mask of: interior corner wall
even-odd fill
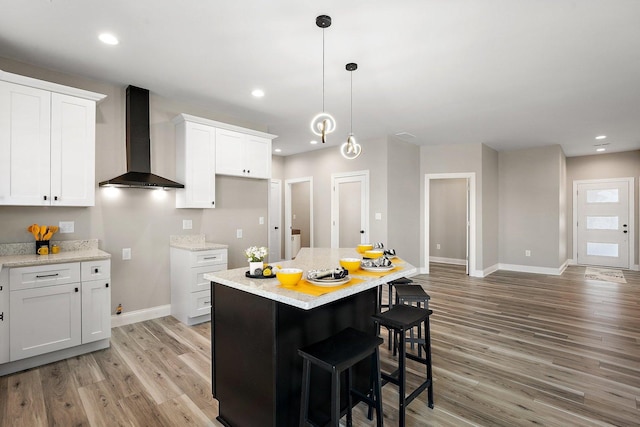
[[[420,241],[419,229],[420,215],[420,148],[416,145],[405,142],[390,136],[387,143],[388,147],[387,165],[388,175],[388,193],[387,197],[388,213],[388,238],[386,242],[387,247],[395,250],[403,259],[414,265],[419,265]]]
[[[491,148],[483,144],[482,149],[482,227],[482,269],[491,271],[495,269],[499,263],[499,159],[498,152]]]
[[[567,241],[567,255],[573,257],[573,182],[577,180],[606,179],[634,177],[635,185],[633,191],[636,196],[634,226],[634,250],[635,258],[632,264],[639,265],[639,201],[640,160],[640,150],[625,152],[601,154],[585,156],[571,157],[567,158],[567,180],[566,184],[567,198],[567,214],[566,219]]]
[[[560,232],[558,222],[560,215],[560,164],[563,158],[562,151],[558,145],[538,148],[499,152],[500,230],[499,256],[501,264],[557,269],[561,266],[559,262]],[[525,256],[526,249],[532,252],[530,256]]]

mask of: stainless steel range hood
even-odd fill
[[[151,173],[150,161],[149,90],[129,85],[126,90],[126,139],[127,173],[99,183],[99,186],[109,186],[152,189],[157,188],[184,188],[184,185]]]

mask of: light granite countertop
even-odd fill
[[[74,262],[107,259],[111,259],[111,254],[102,250],[98,249],[98,239],[92,240],[85,240],[61,242],[51,242],[59,244],[61,248],[61,252],[57,254],[41,255],[35,255],[35,243],[27,243],[5,244],[0,245],[0,269],[7,268]]]
[[[207,242],[205,240],[205,234],[199,235],[174,235],[170,236],[170,247],[192,251],[199,251],[217,249],[227,249],[229,245]]]
[[[324,295],[315,296],[295,291],[295,287],[291,288],[283,288],[276,278],[268,279],[252,279],[245,276],[248,267],[209,273],[204,275],[204,279],[223,285],[306,310],[315,308],[378,286],[398,278],[411,276],[417,274],[417,268],[407,262],[398,263],[398,269],[391,272],[382,277],[375,277],[351,274],[351,277],[363,279],[363,282],[331,292],[329,287]],[[284,262],[274,263],[286,267],[293,267],[303,269],[305,273],[309,270],[335,268],[339,267],[339,259],[349,257],[361,258],[354,248],[342,249],[318,248],[302,248],[294,260]]]

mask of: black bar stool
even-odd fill
[[[414,305],[420,308],[428,309],[430,297],[420,285],[403,284],[403,285],[395,285],[396,293],[395,304],[401,304]],[[414,336],[414,329],[410,329],[410,337],[407,341],[411,343],[411,349],[413,350],[416,343],[418,344],[418,356],[422,358],[422,348],[419,344],[424,344],[424,340],[422,338],[422,328],[418,327],[417,339]]]
[[[406,406],[427,388],[428,393],[428,406],[433,409],[433,390],[429,317],[433,311],[408,305],[398,304],[391,309],[373,316],[373,320],[379,325],[393,330],[399,337],[397,348],[399,353],[398,360],[398,368],[392,373],[381,373],[384,385],[390,382],[398,386],[399,404],[399,426],[404,427]],[[426,379],[413,391],[407,397],[406,392],[406,359],[411,359],[426,366]],[[425,335],[424,344],[418,344],[424,346],[425,354],[424,358],[406,352],[406,332],[412,328],[420,326],[424,323]]]
[[[300,417],[300,427],[307,426],[327,425],[338,427],[342,412],[340,406],[340,377],[342,372],[346,370],[346,381],[348,397],[348,406],[346,410],[347,420],[347,426],[352,426],[352,395],[356,396],[369,405],[369,417],[373,406],[376,410],[377,426],[382,427],[383,423],[381,392],[381,384],[379,354],[379,345],[383,343],[383,339],[351,328],[347,328],[328,338],[298,350],[298,354],[304,358],[303,367],[302,390]],[[312,422],[309,418],[310,373],[312,364],[317,366],[331,373],[331,410],[330,419]],[[371,390],[366,394],[352,388],[352,366],[368,357],[371,357],[371,371],[370,384]]]
[[[405,277],[402,277],[386,283],[388,292],[387,304],[382,303],[383,288],[384,284],[381,284],[378,288],[378,303],[377,312],[379,312],[384,308],[390,309],[393,305],[394,298],[393,297],[393,290],[394,286],[400,286],[407,285],[413,283],[412,280]],[[389,330],[388,337],[388,347],[390,351],[392,347],[392,335],[391,330]],[[378,333],[380,332],[378,327]]]

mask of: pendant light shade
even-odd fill
[[[361,154],[362,150],[361,146],[357,142],[353,132],[353,71],[357,70],[357,63],[348,63],[345,67],[347,71],[351,72],[351,103],[350,113],[351,117],[350,132],[348,135],[347,141],[341,145],[340,151],[343,157],[350,160],[357,158]]]
[[[322,64],[322,112],[316,115],[311,122],[311,131],[316,135],[321,137],[322,143],[326,143],[326,135],[332,133],[336,127],[336,122],[332,115],[326,112],[325,111],[324,101],[325,83],[325,71],[324,73],[325,64],[324,55],[325,49],[324,29],[329,27],[331,24],[331,17],[327,15],[321,15],[316,18],[316,25],[321,28],[323,31]]]

